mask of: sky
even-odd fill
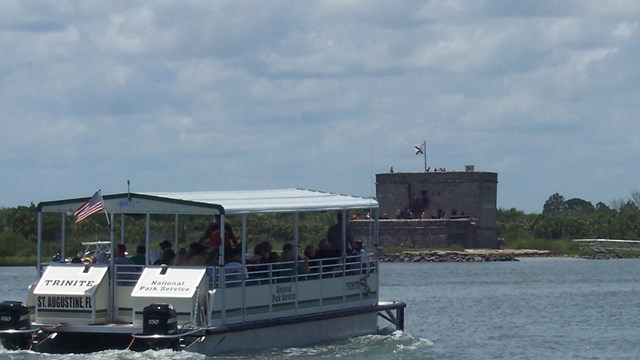
[[[382,1],[336,0],[318,1],[0,1],[0,208],[74,197],[89,197],[99,188],[105,194],[126,192],[129,179],[131,192],[275,189],[293,187],[375,197],[375,173],[424,171],[424,158],[414,153],[414,146],[426,140],[427,167],[463,172],[466,165],[498,174],[498,207],[538,214],[551,194],[609,204],[640,189],[640,87],[640,2],[636,0],[515,1],[485,0]]]

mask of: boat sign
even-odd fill
[[[43,323],[52,322],[56,323],[91,324],[100,323],[105,320],[108,297],[108,270],[107,266],[86,266],[66,264],[52,265],[47,267],[34,290],[36,315],[36,320]]]
[[[35,288],[34,293],[36,296],[43,295],[55,295],[60,297],[69,296],[92,296],[95,292],[107,272],[107,266],[74,266],[69,264],[65,264],[61,266],[56,266],[52,265],[47,267],[42,277]]]
[[[205,299],[206,268],[186,268],[148,267],[143,272],[131,293],[134,313],[133,318],[133,323],[138,326],[142,325],[144,308],[153,303],[164,303],[171,304],[177,313],[177,322],[182,323],[193,322],[197,320],[196,313],[198,303],[203,304]]]
[[[204,268],[197,269],[191,268],[164,268],[147,268],[144,270],[131,294],[134,297],[175,298],[192,298],[201,284],[206,272]]]

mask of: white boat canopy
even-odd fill
[[[331,193],[319,191],[292,188],[286,189],[239,191],[168,192],[140,193],[125,193],[109,195],[103,195],[105,209],[107,213],[142,214],[178,214],[209,215],[222,214],[226,215],[315,211],[362,209],[376,209],[380,206],[375,199],[355,196]],[[38,212],[72,213],[89,198],[77,198],[57,201],[41,202],[38,206]]]

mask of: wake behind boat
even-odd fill
[[[211,355],[230,352],[282,347],[302,346],[378,332],[378,321],[389,322],[398,330],[403,330],[405,304],[401,302],[381,302],[378,297],[379,271],[378,204],[374,199],[297,189],[284,190],[177,193],[130,193],[107,195],[99,200],[112,225],[119,213],[124,228],[126,215],[145,216],[146,259],[149,259],[151,215],[174,215],[177,230],[181,216],[219,217],[220,224],[225,224],[225,217],[238,216],[242,222],[237,248],[228,246],[225,226],[219,226],[219,244],[213,249],[219,265],[183,266],[118,264],[113,255],[105,264],[41,263],[43,244],[50,241],[43,234],[43,213],[60,213],[62,218],[60,235],[62,254],[64,259],[66,220],[69,214],[91,202],[81,198],[44,202],[38,204],[38,224],[37,267],[40,277],[38,283],[29,287],[27,302],[6,301],[0,304],[0,339],[6,348],[52,353],[90,352],[111,349],[171,349]],[[364,211],[372,215],[368,220],[368,231],[357,236],[372,250],[349,254],[330,252],[311,261],[299,258],[301,213],[337,211],[342,250],[349,246],[347,211]],[[293,214],[293,258],[259,266],[251,263],[246,245],[248,218],[268,214]],[[115,231],[111,226],[109,254],[116,254],[118,249]],[[234,265],[230,267],[229,254],[234,256]],[[125,242],[123,231],[119,242]],[[176,230],[174,244],[179,239]]]

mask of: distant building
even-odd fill
[[[456,244],[469,248],[474,247],[497,247],[496,213],[497,207],[497,173],[489,172],[475,172],[473,165],[467,165],[465,171],[443,171],[412,173],[385,173],[376,175],[376,194],[380,206],[379,215],[389,219],[380,221],[381,244],[426,247],[446,247]]]

